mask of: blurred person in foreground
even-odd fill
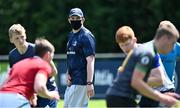
[[[9,29],[9,38],[11,43],[15,45],[15,48],[9,52],[9,61],[10,67],[11,69],[13,65],[23,59],[35,56],[35,44],[31,43],[26,41],[27,37],[25,28],[20,24],[13,24]],[[49,99],[38,96],[34,100],[31,100],[32,106],[41,107],[51,107],[56,108],[57,106],[57,100],[49,100]],[[57,87],[56,85],[54,76],[50,76],[52,77],[49,77],[46,85],[48,89],[48,90],[53,91],[57,91]],[[56,75],[58,71],[57,70],[55,65],[53,61],[50,62],[50,63],[52,67],[52,71],[56,74],[53,75]],[[31,74],[30,72],[29,74]],[[34,96],[36,97],[36,95]]]
[[[64,107],[88,107],[88,101],[93,95],[94,97],[94,86],[93,81],[94,73],[95,53],[95,38],[91,32],[83,26],[83,24],[85,20],[82,10],[79,8],[74,8],[70,10],[70,11],[68,20],[73,30],[69,33],[68,37],[67,48],[67,68],[68,66],[67,73],[67,86],[64,97]]]
[[[52,100],[54,99],[59,100],[59,95],[57,91],[49,91],[46,86],[46,85],[48,78],[54,75],[54,73],[50,64],[53,58],[55,49],[54,48],[54,47],[50,42],[45,39],[36,39],[35,44],[35,54],[38,56],[35,56],[28,58],[22,60],[13,65],[9,73],[9,75],[6,81],[0,89],[0,108],[14,107],[17,108],[31,108],[29,101],[33,98],[34,98],[34,93],[35,93],[40,96]]]
[[[160,91],[163,90],[167,92],[171,92],[174,88],[174,84],[173,83],[167,76],[167,74],[165,70],[159,55],[160,54],[156,54],[155,60],[155,64],[152,69],[149,77],[147,81],[148,85],[149,85],[154,88]],[[116,33],[116,42],[117,42],[119,46],[125,54],[129,54],[128,53],[135,48],[140,46],[142,44],[137,43],[137,39],[134,32],[131,27],[127,26],[123,26],[119,28]],[[157,106],[157,104],[154,104],[150,101],[155,101],[151,99],[149,100],[146,99],[148,98],[143,96],[143,97],[141,98],[140,105],[148,107]],[[153,41],[150,41],[148,45],[153,44]],[[156,100],[155,102],[157,102]]]
[[[156,89],[162,93],[169,92],[175,92],[175,86],[174,82],[176,62],[177,59],[180,58],[180,43],[176,42],[175,44],[174,42],[174,45],[172,49],[169,53],[165,54],[161,52],[159,52],[160,57],[162,61],[162,63],[164,67],[165,72],[165,76],[168,81],[168,82],[172,82],[165,85],[167,86],[161,86],[154,89]],[[156,107],[160,106],[160,103],[157,101],[151,99],[147,97],[142,97],[140,103],[138,104],[142,107]],[[179,33],[177,29],[170,21],[166,20],[162,21],[161,21],[159,25],[159,28],[162,28],[164,26],[168,26],[174,29],[175,30],[177,35],[179,35]],[[167,44],[165,48],[167,48],[170,46],[168,45]]]
[[[123,26],[119,28],[116,32],[116,41],[121,49],[126,55],[132,50],[135,48],[140,47],[142,44],[137,43],[137,39],[134,33],[134,32],[131,27],[127,26]],[[148,85],[155,87],[160,86],[164,83],[164,80],[163,69],[161,69],[160,63],[162,66],[161,60],[160,62],[159,56],[160,55],[156,54],[155,59],[155,63],[152,70],[151,69],[151,73],[150,76],[152,76],[148,78]],[[121,68],[120,66],[119,69]]]
[[[177,104],[177,99],[175,98],[179,98],[179,95],[174,93],[170,93],[168,92],[163,94],[157,90],[155,90],[151,87],[148,85],[147,81],[150,75],[150,73],[154,66],[156,62],[156,58],[158,53],[161,52],[165,54],[171,51],[175,42],[176,42],[179,37],[177,34],[175,29],[168,26],[164,26],[162,27],[157,29],[156,34],[152,43],[150,42],[144,44],[137,47],[132,50],[130,50],[127,56],[122,65],[118,70],[118,74],[113,83],[107,91],[106,101],[107,103],[107,107],[136,107],[137,105],[136,101],[135,100],[138,93],[145,96],[157,101],[159,101],[164,104],[168,106],[172,106]],[[169,48],[163,48],[167,46],[168,44]]]

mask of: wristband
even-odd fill
[[[89,85],[93,84],[93,83],[89,81],[88,80],[87,85]]]

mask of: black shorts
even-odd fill
[[[159,102],[151,99],[147,97],[143,96],[142,95],[141,100],[139,104],[140,107],[158,107],[159,106]]]
[[[118,96],[108,95],[106,97],[106,104],[108,108],[113,107],[136,107],[137,106],[137,102],[136,104],[135,100],[125,97]]]
[[[156,101],[144,96],[143,95],[139,104],[140,107],[159,107],[159,101]],[[162,91],[161,93],[172,92],[174,92],[174,89],[170,89],[166,91]]]

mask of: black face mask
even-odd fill
[[[75,21],[70,21],[71,27],[75,30],[77,30],[81,27],[82,23],[81,25],[81,20],[77,20]]]

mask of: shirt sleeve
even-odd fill
[[[154,58],[154,61],[153,68],[156,68],[160,66],[160,57],[157,53]]]
[[[95,40],[94,36],[91,35],[86,33],[85,35],[87,36],[84,36],[82,42],[83,40],[83,50],[85,57],[87,57],[91,55],[95,55]]]
[[[135,69],[139,70],[141,72],[145,73],[149,72],[149,71],[153,66],[152,62],[153,64],[153,59],[154,59],[156,58],[151,55],[153,54],[147,53],[141,55],[137,58],[137,62],[135,66]]]

